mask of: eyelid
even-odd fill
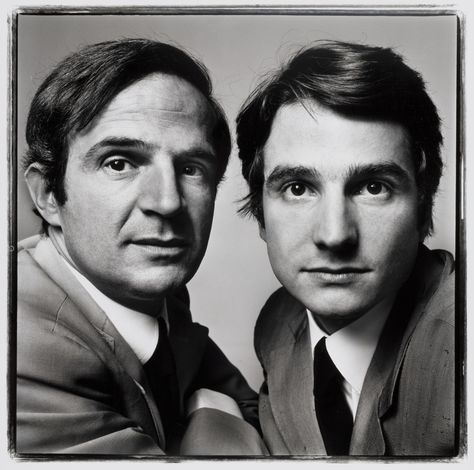
[[[299,184],[305,187],[310,190],[313,190],[314,186],[313,184],[309,182],[302,179],[294,179],[287,181],[283,181],[280,185],[281,190],[286,189],[292,185],[297,184]]]
[[[131,164],[135,164],[133,156],[129,154],[124,152],[111,151],[104,154],[101,159],[103,164],[110,161],[117,160],[124,160],[131,163]]]

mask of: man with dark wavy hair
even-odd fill
[[[146,39],[126,39],[90,45],[64,59],[40,86],[32,102],[27,125],[28,149],[24,163],[26,180],[37,213],[43,220],[43,234],[19,243],[18,259],[18,290],[16,422],[16,451],[21,454],[59,453],[64,454],[150,455],[167,454],[252,454],[264,451],[257,432],[249,423],[257,427],[257,397],[243,377],[208,336],[208,329],[192,321],[185,285],[195,273],[205,253],[211,227],[217,187],[226,169],[231,143],[225,115],[212,96],[211,83],[205,68],[189,55],[174,46]]]
[[[400,56],[387,48],[332,41],[317,43],[300,51],[255,90],[237,117],[237,135],[242,171],[251,191],[241,211],[257,218],[273,271],[283,286],[271,296],[262,309],[255,330],[255,348],[266,377],[260,391],[259,414],[265,440],[272,454],[313,455],[375,455],[448,456],[457,454],[455,407],[454,346],[454,259],[447,251],[429,249],[422,243],[432,230],[432,206],[442,171],[440,120],[420,75],[405,64]]]

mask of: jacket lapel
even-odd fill
[[[350,455],[385,455],[388,450],[383,435],[382,425],[384,417],[393,405],[397,382],[400,371],[411,336],[420,318],[425,311],[425,307],[437,287],[443,267],[434,262],[427,249],[421,245],[419,256],[410,279],[401,289],[380,337],[374,356],[368,370],[363,386],[355,420]]]
[[[275,317],[287,319],[287,323],[281,328],[281,335],[268,354],[268,365],[266,365],[269,396],[277,426],[291,455],[326,455],[324,444],[316,418],[313,394],[313,362],[307,317],[303,306],[292,299],[292,302],[284,302],[280,307],[286,310]]]
[[[153,421],[155,435],[160,447],[165,448],[165,439],[162,425],[158,410],[152,396],[142,365],[130,347],[118,332],[112,323],[80,284],[64,263],[50,241],[46,238],[40,240],[37,245],[33,256],[50,278],[64,290],[72,302],[83,315],[70,315],[69,319],[72,325],[76,325],[78,332],[82,332],[84,342],[94,348],[103,358],[105,362],[111,365],[110,351],[114,355],[120,366],[132,379],[138,388],[146,403]],[[104,348],[104,340],[108,347]]]
[[[407,284],[400,292],[380,336],[374,355],[365,378],[356,415],[351,443],[350,455],[383,455],[387,452],[382,427],[382,419],[392,405],[398,374],[403,358],[408,338],[405,334],[413,305],[412,289]]]

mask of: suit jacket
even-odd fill
[[[383,330],[364,382],[356,415],[350,447],[350,455],[449,456],[456,455],[454,315],[454,263],[451,254],[442,251],[432,252],[422,246],[412,276],[400,292]],[[313,361],[308,322],[304,306],[282,288],[271,296],[262,310],[255,329],[255,349],[264,370],[265,380],[261,388],[259,400],[260,421],[265,441],[272,454],[307,455],[327,455],[316,417],[313,394]]]
[[[216,410],[202,409],[191,414],[191,422],[182,423],[191,430],[184,437],[185,445],[179,451],[179,443],[167,443],[158,411],[142,366],[137,357],[109,320],[64,264],[52,244],[38,238],[19,251],[18,262],[17,352],[17,378],[16,401],[17,406],[16,449],[18,453],[150,454],[162,454],[169,451],[184,454],[262,454],[264,448],[255,429],[245,421]],[[168,297],[167,302],[170,328],[169,336],[176,363],[180,409],[184,416],[185,401],[195,389],[208,388],[231,396],[238,404],[245,419],[257,425],[257,395],[249,387],[243,377],[208,336],[208,329],[192,321],[188,308],[179,298]]]

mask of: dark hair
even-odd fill
[[[263,226],[262,198],[263,178],[263,148],[270,134],[273,120],[278,109],[284,105],[303,100],[311,100],[343,116],[384,120],[400,124],[407,130],[411,139],[419,198],[419,225],[431,231],[433,201],[442,172],[440,120],[435,106],[426,92],[424,82],[420,75],[405,64],[402,58],[391,49],[333,41],[321,41],[311,47],[300,50],[280,70],[257,87],[244,104],[237,118],[237,140],[243,175],[249,186],[249,193],[239,213],[254,215]]]
[[[31,163],[39,163],[42,167],[47,189],[52,191],[59,205],[64,203],[66,199],[64,179],[67,164],[68,142],[72,134],[81,131],[97,116],[116,95],[135,82],[152,73],[163,73],[177,76],[187,81],[203,94],[210,104],[216,115],[216,123],[213,134],[215,148],[218,155],[218,176],[220,181],[225,171],[231,148],[230,132],[224,112],[212,96],[212,85],[206,68],[189,54],[174,46],[153,40],[136,38],[102,42],[87,46],[62,60],[40,86],[33,98],[28,117],[26,132],[28,148],[23,161],[25,171]],[[47,222],[43,219],[43,230],[48,226]]]

